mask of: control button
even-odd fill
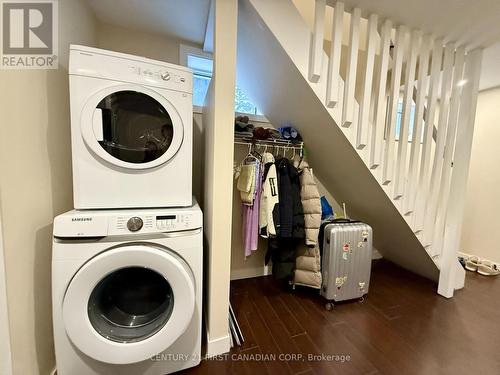
[[[167,72],[162,72],[160,76],[162,80],[166,81],[170,80],[170,74]]]
[[[128,227],[129,231],[134,232],[139,231],[143,226],[143,220],[139,217],[131,217],[127,222],[127,229]]]

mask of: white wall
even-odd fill
[[[461,252],[477,255],[482,258],[488,259],[500,263],[500,247],[497,236],[500,225],[500,200],[498,194],[500,187],[500,153],[498,147],[498,141],[500,137],[500,87],[480,92],[478,99],[474,134],[466,199],[466,207],[462,233]]]
[[[141,32],[107,24],[99,23],[98,28],[98,47],[114,51],[132,54],[140,56],[159,60],[175,64],[179,64],[179,50],[180,44],[184,44],[201,48],[201,47],[186,41],[169,36]]]
[[[0,191],[1,195],[8,305],[13,365],[13,374],[23,375],[48,374],[55,365],[53,345],[51,310],[51,261],[52,221],[54,216],[72,208],[72,193],[68,83],[67,67],[69,43],[96,44],[95,18],[85,2],[77,0],[59,1],[59,57],[61,65],[58,70],[0,70],[0,112],[2,116],[2,125],[0,129]]]
[[[10,343],[10,335],[7,300],[7,295],[5,273],[4,253],[3,234],[1,213],[1,201],[0,204],[0,337],[3,337],[0,341],[0,375],[10,375],[12,372],[11,352]]]

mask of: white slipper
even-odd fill
[[[478,270],[478,267],[480,263],[480,261],[479,257],[475,256],[470,256],[469,258],[465,259],[465,267],[468,271],[475,272]]]
[[[500,270],[495,263],[488,261],[481,261],[478,265],[477,272],[482,275],[489,276],[495,276],[500,274]]]

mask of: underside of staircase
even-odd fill
[[[358,129],[359,105],[357,100],[352,100],[353,111],[352,124],[347,127],[342,101],[332,107],[324,104],[327,93],[329,56],[323,51],[321,39],[321,63],[316,77],[311,76],[310,65],[314,35],[290,0],[239,0],[237,71],[238,84],[252,99],[260,110],[273,125],[291,124],[298,129],[304,139],[308,158],[316,176],[339,203],[346,202],[349,216],[370,224],[374,231],[374,245],[384,257],[405,268],[437,282],[440,278],[440,257],[434,256],[424,244],[424,233],[412,227],[412,216],[403,214],[403,198],[394,196],[391,183],[383,184],[382,168],[370,168],[370,147],[359,147]],[[455,257],[451,260],[452,290],[463,286],[464,273]],[[344,90],[344,78],[338,80],[340,98]],[[373,104],[369,113],[373,115]]]

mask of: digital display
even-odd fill
[[[176,215],[165,215],[161,216],[156,216],[156,220],[174,220],[176,219]]]

